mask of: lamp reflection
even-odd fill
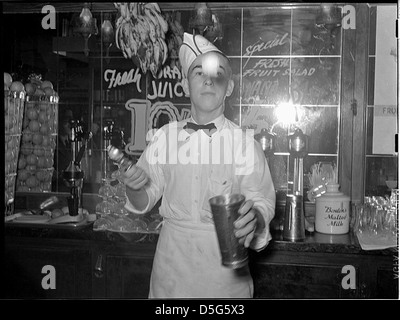
[[[85,5],[81,12],[80,17],[80,19],[82,19],[84,23],[88,24],[90,23],[92,18],[93,18],[90,10],[87,3],[85,3]]]
[[[101,27],[101,31],[102,41],[106,49],[106,58],[107,64],[109,61],[109,50],[113,43],[115,35],[114,34],[114,29],[109,19],[109,15],[106,15]]]
[[[217,15],[212,13],[211,9],[208,7],[207,3],[196,3],[192,12],[189,22],[189,28],[193,30],[193,34],[200,34],[211,42],[213,43],[223,38],[223,31],[222,24],[219,19]]]
[[[274,110],[275,115],[277,118],[279,123],[281,123],[285,126],[289,127],[289,126],[298,122],[304,117],[304,113],[303,109],[294,104],[292,99],[290,98],[288,102],[284,102],[279,104]]]
[[[189,22],[189,26],[200,34],[203,35],[207,28],[208,27],[213,25],[212,17],[212,13],[206,3],[196,3],[194,7],[194,10]]]
[[[320,13],[318,17],[316,19],[316,25],[320,25],[325,27],[327,29],[332,32],[332,30],[341,26],[341,13],[340,8],[336,7],[334,4],[326,3],[322,3],[320,6]]]
[[[103,22],[101,29],[103,38],[103,42],[108,45],[111,46],[113,42],[114,32],[113,27],[110,21],[111,20],[105,19]]]
[[[77,20],[76,31],[82,35],[84,37],[85,41],[85,46],[84,50],[85,56],[89,56],[88,40],[91,36],[93,34],[97,34],[97,31],[96,20],[93,16],[89,8],[89,4],[85,3],[83,8]]]

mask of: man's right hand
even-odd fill
[[[123,173],[122,174],[124,184],[134,190],[138,190],[145,186],[149,179],[145,171],[139,167],[135,165],[132,165],[128,170]]]

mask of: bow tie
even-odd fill
[[[191,122],[187,122],[187,123],[183,128],[183,129],[188,130],[193,130],[195,131],[202,130],[207,134],[210,136],[215,132],[217,128],[216,127],[214,123],[210,123],[205,125],[199,125]]]

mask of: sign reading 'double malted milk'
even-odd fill
[[[178,107],[174,104],[189,104],[188,99],[183,91],[181,83],[182,76],[180,70],[176,67],[165,66],[159,73],[159,78],[155,79],[150,76],[143,75],[137,67],[126,71],[118,71],[115,69],[105,69],[104,76],[105,85],[108,90],[116,90],[119,88],[126,90],[126,86],[129,85],[128,96],[125,103],[125,108],[130,111],[131,129],[130,141],[126,147],[126,152],[130,154],[139,155],[145,148],[147,143],[146,138],[148,132],[159,127],[159,117],[164,116],[168,117],[168,122],[186,119],[190,116],[190,108],[182,106]]]

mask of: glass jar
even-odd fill
[[[58,95],[53,95],[49,96],[26,96],[25,108],[22,125],[22,129],[21,146],[19,156],[16,190],[26,192],[51,192],[52,177],[54,170],[54,154],[57,142],[58,126]]]
[[[315,231],[328,234],[344,234],[349,232],[350,212],[349,208],[350,198],[339,191],[339,184],[327,184],[326,186],[327,192],[316,199]]]

